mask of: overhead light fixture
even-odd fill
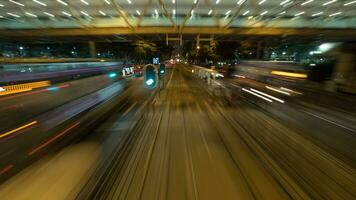
[[[280,13],[277,15],[282,15],[286,13],[286,11],[284,11]]]
[[[258,3],[260,5],[261,5],[267,1],[268,0],[263,0]]]
[[[302,12],[300,12],[294,15],[295,16],[299,16],[305,13],[303,10]]]
[[[112,3],[108,0],[103,0],[109,5]]]
[[[198,0],[194,0],[194,4],[197,4]]]
[[[335,2],[337,2],[337,0],[332,0],[327,2],[321,5],[325,6],[331,4]]]
[[[313,17],[318,16],[322,14],[323,14],[323,12],[319,12],[311,15]]]
[[[194,14],[194,10],[195,9],[191,10],[191,16],[195,15]]]
[[[2,4],[0,4],[0,7],[4,7],[4,5]]]
[[[9,12],[7,12],[8,15],[18,18],[20,18],[20,16]]]
[[[47,12],[43,12],[44,14],[51,17],[56,17],[52,14]]]
[[[104,16],[108,15],[107,14],[101,10],[99,10],[99,13]]]
[[[242,5],[246,0],[240,0],[236,3],[239,5]]]
[[[253,18],[253,16],[249,16],[248,19],[249,20]]]
[[[341,14],[343,12],[335,12],[337,13],[330,14],[329,17],[331,17],[336,16]]]
[[[56,1],[63,5],[67,6],[69,5],[65,2],[61,0],[58,0]]]
[[[352,2],[345,3],[344,6],[346,6],[356,3],[356,1],[350,1]]]
[[[72,17],[72,15],[64,11],[62,11],[63,14],[69,17]]]
[[[220,2],[220,0],[216,0],[216,2],[214,3],[219,4]]]
[[[304,2],[301,4],[303,6],[310,3],[314,1],[315,0],[308,0]]]
[[[250,11],[248,10],[244,12],[243,15],[243,16],[247,15]]]
[[[80,11],[80,13],[88,17],[90,17],[90,15],[84,11]]]
[[[289,1],[289,2],[283,5],[283,7],[286,7],[292,4],[293,3],[295,2],[293,1]]]
[[[290,1],[292,0],[286,0],[282,2],[281,1],[280,5],[283,5],[289,2]]]
[[[0,15],[0,18],[4,18],[4,16]]]
[[[16,1],[12,0],[9,0],[9,2],[13,3],[20,6],[24,7],[25,5]]]
[[[228,10],[225,14],[225,15],[229,15],[231,12],[231,10]]]
[[[26,15],[37,18],[37,15],[31,14],[33,13],[25,12]]]
[[[260,14],[262,16],[268,13],[268,11],[265,11]]]
[[[88,5],[90,4],[85,0],[80,0],[83,4]]]
[[[136,12],[138,15],[142,15],[141,14],[139,10],[136,10]]]
[[[128,3],[131,4],[132,4],[132,1],[131,0],[127,0]]]
[[[156,8],[154,11],[157,16],[159,14]]]
[[[208,15],[211,15],[213,11],[211,8],[208,13]]]
[[[43,6],[47,6],[48,5],[38,0],[34,0],[32,1],[38,4]]]
[[[175,4],[175,0],[172,0],[172,3]]]

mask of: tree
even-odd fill
[[[138,40],[138,41],[133,42],[134,50],[135,54],[138,55],[139,59],[139,62],[147,62],[150,57],[156,52],[157,52],[157,46],[155,43],[142,40]]]

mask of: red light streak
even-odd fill
[[[76,127],[81,123],[79,122],[78,122],[74,124],[61,132],[48,140],[40,145],[31,150],[28,154],[29,155],[31,155],[39,151],[47,146],[62,136],[66,134],[71,130]]]

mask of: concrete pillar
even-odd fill
[[[89,49],[90,57],[97,57],[96,44],[94,41],[89,41]]]
[[[262,41],[259,41],[257,44],[257,50],[256,55],[257,59],[262,59],[263,56],[264,46]]]
[[[345,92],[352,93],[356,93],[356,54],[351,51],[347,52],[340,52],[337,59],[337,63],[333,72],[333,80],[336,84],[338,90]]]

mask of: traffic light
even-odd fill
[[[165,63],[164,65],[163,63],[159,65],[159,75],[162,76],[165,74],[166,70]]]
[[[151,88],[155,88],[157,83],[157,71],[155,67],[156,66],[151,65],[147,65],[144,70],[145,74],[144,80],[146,85],[147,86]]]

